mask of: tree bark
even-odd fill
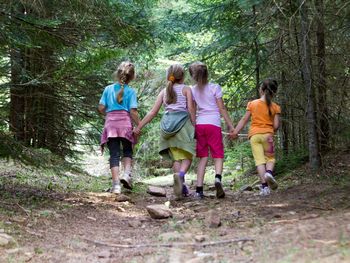
[[[317,27],[316,31],[317,51],[316,57],[317,57],[318,74],[317,76],[318,100],[319,116],[320,146],[320,150],[325,151],[329,150],[330,146],[329,141],[330,130],[329,121],[329,115],[327,99],[326,69],[325,56],[326,56],[325,43],[324,13],[324,5],[323,0],[316,0],[315,4],[317,12],[316,19]]]
[[[254,47],[255,65],[255,70],[256,88],[256,93],[258,98],[260,95],[259,89],[260,85],[260,63],[259,48],[258,35],[258,31],[256,21],[256,15],[257,17],[256,10],[256,6],[254,5],[252,6],[253,16],[253,23],[255,32]]]
[[[313,84],[312,75],[312,71],[311,52],[309,35],[310,23],[309,24],[307,5],[304,0],[299,0],[300,4],[301,34],[301,46],[302,64],[303,82],[306,90],[307,98],[307,116],[308,138],[308,145],[310,166],[311,170],[315,172],[319,170],[321,164],[320,160],[318,143],[317,124],[317,119],[315,109],[315,92]]]

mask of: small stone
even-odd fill
[[[238,209],[236,212],[235,210],[232,214],[232,216],[236,218],[240,217],[241,213]]]
[[[172,213],[170,209],[164,205],[150,205],[146,207],[146,208],[148,212],[153,219],[162,219],[172,217]]]
[[[212,228],[217,228],[221,226],[221,219],[219,215],[218,211],[214,210],[211,210],[209,213],[209,227]]]
[[[288,213],[291,215],[295,215],[297,213],[294,211],[289,211]]]
[[[0,247],[4,247],[9,248],[16,246],[17,246],[17,243],[12,236],[10,236],[4,233],[1,233],[0,236]]]
[[[125,195],[121,194],[120,194],[115,197],[115,201],[120,202],[130,202],[131,200],[131,198]]]
[[[110,252],[106,250],[104,251],[103,251],[98,254],[98,258],[109,258],[110,254]]]
[[[207,238],[207,236],[205,235],[199,235],[195,236],[195,241],[198,242],[204,242]]]
[[[200,207],[196,207],[192,210],[197,213],[207,212],[209,209],[208,207],[204,206],[198,206]]]
[[[151,195],[156,196],[162,197],[166,197],[166,192],[164,188],[160,187],[153,186],[149,186],[147,192],[148,193]]]
[[[128,221],[128,224],[130,227],[137,228],[141,226],[141,222],[137,220],[130,220],[132,221]]]
[[[225,236],[229,233],[225,230],[219,232],[219,236]]]
[[[14,249],[10,249],[6,250],[6,253],[9,254],[16,254],[21,251],[20,250],[19,248],[12,248]]]
[[[126,210],[122,207],[118,207],[120,206],[116,207],[117,210],[121,212],[125,212]]]
[[[317,214],[306,214],[308,215],[305,215],[299,218],[302,220],[313,219],[319,217],[319,215]]]
[[[253,187],[250,185],[245,185],[241,187],[240,190],[241,192],[248,191],[253,191]]]

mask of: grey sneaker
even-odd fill
[[[122,193],[121,192],[121,186],[118,184],[116,184],[112,186],[111,193],[118,194]]]
[[[265,173],[265,178],[268,185],[272,190],[276,190],[278,187],[278,185],[276,181],[273,176],[269,173]]]
[[[174,193],[177,198],[181,198],[182,196],[183,184],[178,174],[174,174],[173,179],[174,177],[174,183],[173,187]]]
[[[132,190],[132,180],[130,174],[126,173],[124,173],[124,174],[120,180],[120,181],[123,185],[126,188],[130,190]]]
[[[225,197],[225,193],[223,188],[222,185],[221,180],[219,178],[215,178],[215,182],[216,196],[218,198],[223,198]]]
[[[263,187],[265,188],[261,188],[259,195],[262,196],[266,196],[270,195],[271,192],[269,187]]]

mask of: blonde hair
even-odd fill
[[[135,78],[135,69],[134,64],[128,61],[124,61],[119,65],[117,69],[113,74],[115,81],[117,81],[121,84],[121,88],[119,92],[116,97],[116,99],[119,104],[122,103],[123,99],[124,91],[124,84],[128,84],[129,82]]]
[[[204,63],[200,62],[195,62],[190,65],[189,70],[190,76],[191,76],[193,80],[195,80],[199,88],[203,88],[208,82],[208,71],[207,67]]]
[[[176,103],[177,99],[177,96],[173,88],[174,84],[179,82],[184,79],[184,74],[185,74],[183,66],[179,64],[175,64],[170,66],[167,70],[166,75],[167,80],[166,93],[166,98],[165,100],[166,104],[171,104]]]

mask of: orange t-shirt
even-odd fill
[[[251,114],[251,124],[248,136],[249,138],[255,134],[274,133],[273,123],[275,115],[281,113],[281,111],[280,106],[273,102],[272,103],[270,107],[271,113],[271,117],[269,114],[268,107],[265,101],[264,101],[260,99],[256,99],[248,103],[247,108],[248,112],[249,110]]]

